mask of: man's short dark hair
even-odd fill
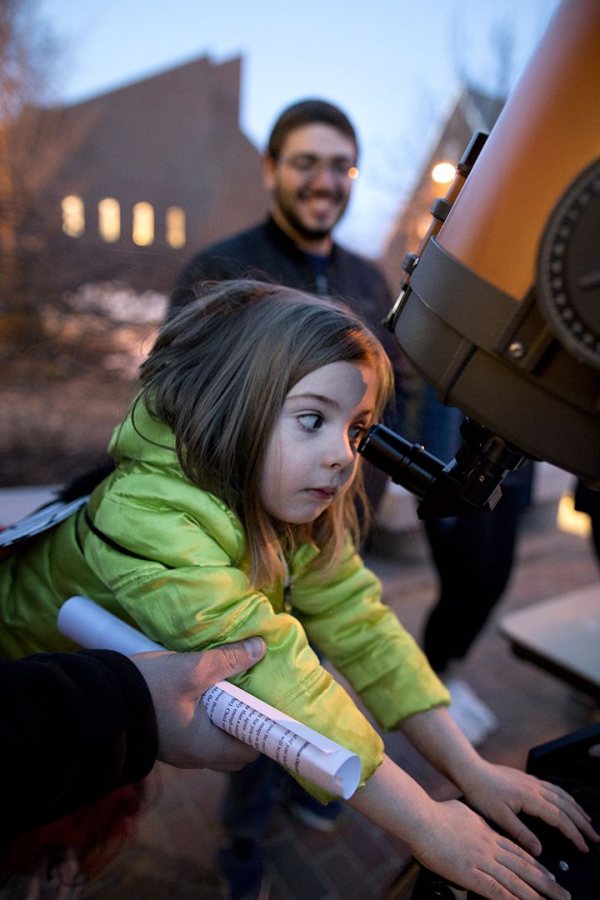
[[[300,127],[311,124],[320,123],[328,125],[336,129],[355,143],[357,157],[358,155],[358,142],[355,130],[347,115],[339,108],[329,102],[314,98],[309,98],[295,103],[283,110],[273,125],[267,144],[267,155],[275,160],[279,157],[285,140],[290,133]]]

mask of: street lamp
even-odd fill
[[[455,165],[447,161],[443,161],[434,165],[431,171],[431,176],[434,182],[441,185],[448,184],[454,179],[456,172]]]

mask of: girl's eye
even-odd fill
[[[323,425],[323,416],[317,413],[303,413],[298,416],[298,420],[303,428],[310,431],[316,431]]]

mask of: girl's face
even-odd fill
[[[335,362],[319,368],[303,378],[289,391],[270,439],[261,481],[261,500],[267,512],[275,519],[290,524],[304,524],[314,521],[339,496],[350,487],[357,468],[357,447],[364,431],[372,424],[377,394],[377,380],[374,368],[347,362]]]

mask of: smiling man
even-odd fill
[[[349,133],[343,133],[332,125],[320,122],[312,122],[298,127],[287,134],[283,141],[272,141],[263,162],[264,181],[272,196],[272,215],[279,226],[305,254],[329,258],[333,249],[332,230],[348,205],[353,180],[358,177],[356,143]]]
[[[169,315],[194,298],[204,282],[242,277],[251,277],[282,284],[321,295],[329,295],[345,302],[366,321],[385,346],[398,374],[400,370],[400,351],[395,339],[381,324],[392,305],[393,298],[383,275],[373,262],[344,248],[334,240],[332,232],[347,207],[358,172],[358,140],[352,123],[341,109],[321,99],[306,99],[287,107],[274,122],[263,158],[263,182],[271,198],[268,218],[254,227],[200,251],[185,267],[172,294]],[[382,480],[371,492],[372,501],[376,506]]]

